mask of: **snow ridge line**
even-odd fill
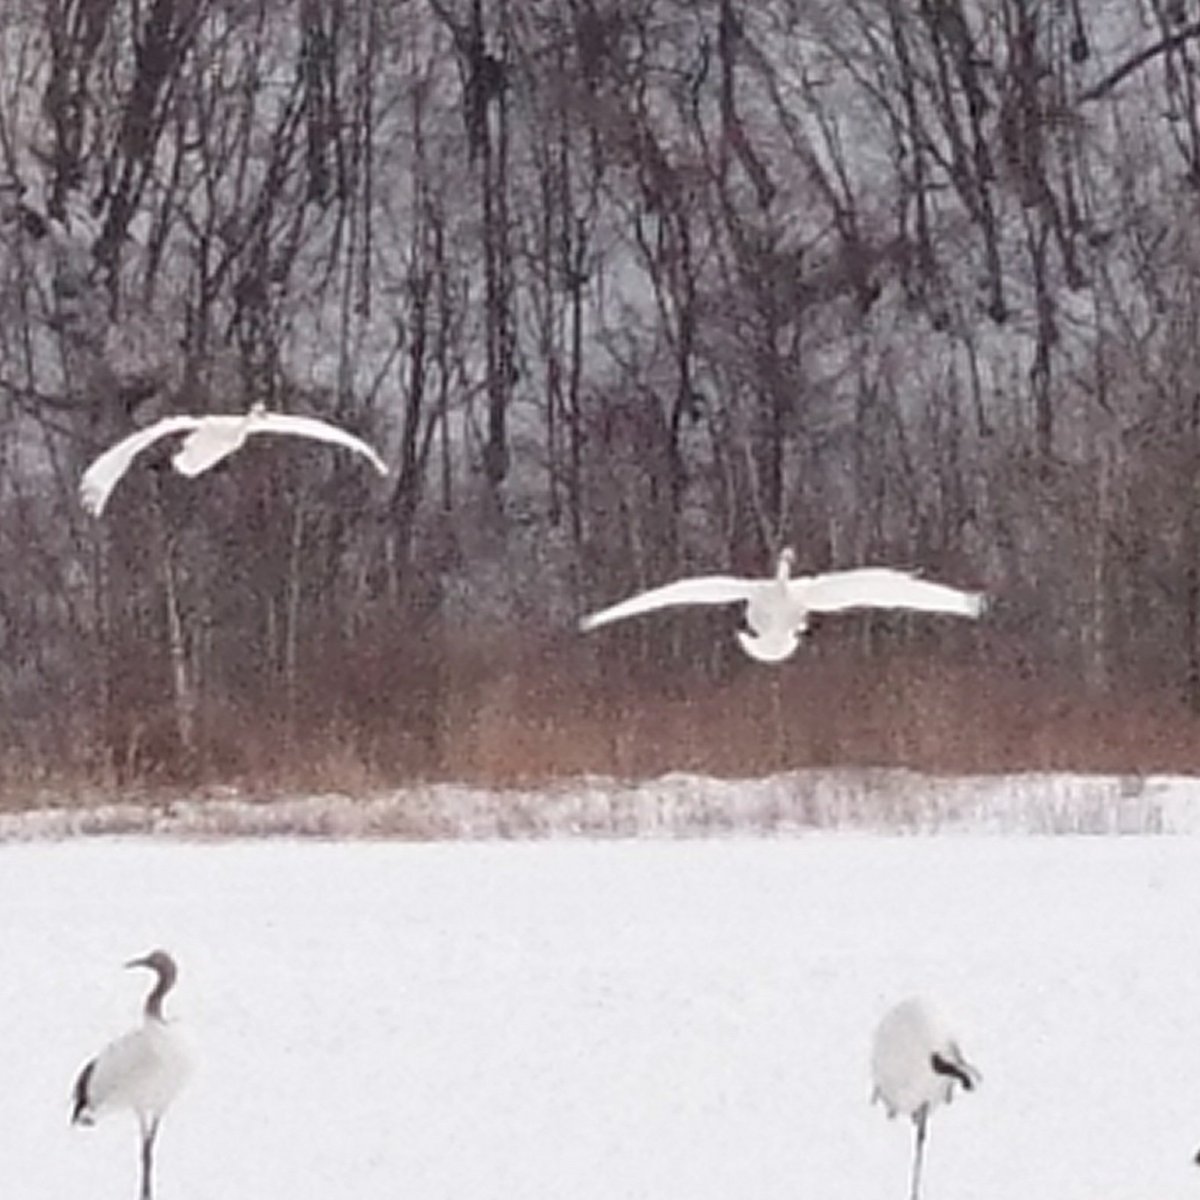
[[[904,770],[801,770],[758,779],[728,780],[680,773],[638,783],[591,776],[535,788],[498,790],[446,783],[416,786],[363,797],[337,793],[263,798],[228,789],[219,793],[60,804],[0,815],[0,841],[50,840],[92,836],[157,836],[194,840],[271,837],[430,840],[531,839],[559,837],[638,837],[793,836],[820,830],[908,833],[1147,834],[1200,834],[1200,780],[1177,776],[1097,776],[1042,773],[986,776],[932,776]]]

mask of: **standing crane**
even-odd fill
[[[955,1083],[970,1091],[982,1080],[979,1072],[966,1061],[957,1043],[935,1009],[924,999],[910,998],[898,1004],[885,1015],[875,1034],[872,1057],[873,1092],[871,1101],[881,1100],[890,1119],[901,1113],[912,1118],[915,1129],[915,1139],[910,1200],[919,1200],[920,1179],[929,1115],[937,1105],[951,1102]]]
[[[152,1200],[152,1164],[154,1144],[162,1116],[187,1079],[191,1067],[188,1056],[178,1036],[164,1017],[161,1004],[177,979],[177,967],[171,956],[161,949],[126,963],[126,968],[143,967],[153,970],[158,977],[144,1004],[143,1024],[112,1042],[83,1067],[75,1083],[72,1123],[87,1126],[114,1111],[129,1109],[137,1115],[141,1136],[141,1177],[140,1200]]]

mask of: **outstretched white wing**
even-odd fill
[[[721,604],[748,600],[769,582],[722,576],[708,576],[681,580],[638,594],[610,607],[585,616],[580,621],[580,630],[587,631],[611,622],[669,606],[686,605]]]
[[[964,591],[921,579],[909,572],[886,568],[862,568],[791,580],[789,584],[804,606],[813,611],[836,611],[855,608],[901,608],[946,613],[977,618],[984,609],[984,596],[980,593]]]
[[[253,422],[250,429],[251,433],[273,433],[297,435],[343,446],[368,458],[380,474],[387,475],[387,467],[380,455],[366,442],[339,427],[319,419],[278,413],[266,413]]]
[[[133,460],[141,451],[163,437],[175,433],[193,430],[200,424],[201,418],[183,415],[164,418],[146,428],[133,433],[104,452],[91,463],[81,478],[80,495],[83,506],[95,517],[101,514],[110,494]]]

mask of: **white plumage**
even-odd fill
[[[762,662],[780,662],[791,656],[807,626],[809,612],[831,612],[857,608],[902,608],[978,618],[984,607],[983,595],[920,579],[910,572],[874,566],[813,576],[790,578],[795,553],[787,548],[780,553],[775,577],[766,579],[746,579],[728,576],[707,576],[684,579],[639,594],[580,619],[580,628],[585,631],[625,618],[670,606],[743,602],[746,606],[745,618],[751,632],[737,631],[738,640],[748,655]]]
[[[174,961],[165,951],[159,950],[125,964],[129,967],[146,967],[156,971],[157,979],[145,1002],[143,1024],[112,1042],[81,1070],[74,1087],[72,1123],[87,1126],[114,1112],[128,1109],[137,1116],[141,1137],[141,1200],[152,1200],[152,1152],[161,1118],[190,1075],[190,1059],[177,1034],[162,1015],[162,1001],[175,982],[177,971]]]
[[[939,1013],[925,999],[911,998],[900,1003],[887,1013],[877,1029],[872,1052],[873,1099],[882,1102],[890,1118],[899,1114],[910,1117],[914,1121],[915,1139],[911,1191],[912,1200],[917,1200],[928,1119],[931,1112],[937,1105],[950,1102],[956,1084],[970,1091],[982,1080],[979,1072],[969,1064]]]
[[[361,439],[330,423],[314,418],[270,412],[261,404],[255,404],[248,413],[241,415],[190,416],[182,415],[167,417],[146,428],[133,433],[98,456],[84,472],[80,486],[81,502],[95,517],[101,514],[111,492],[139,453],[163,437],[181,433],[188,434],[172,460],[175,470],[191,478],[206,471],[241,447],[252,434],[268,433],[296,435],[342,446],[365,456],[381,474],[387,474],[386,464],[374,449]]]

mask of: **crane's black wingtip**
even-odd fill
[[[950,1060],[935,1052],[930,1059],[930,1065],[935,1073],[955,1079],[962,1084],[965,1090],[974,1090],[975,1082],[970,1072]]]
[[[73,1105],[71,1119],[72,1124],[91,1125],[93,1121],[89,1109],[89,1086],[96,1063],[92,1059],[81,1071],[75,1083],[73,1093]]]

